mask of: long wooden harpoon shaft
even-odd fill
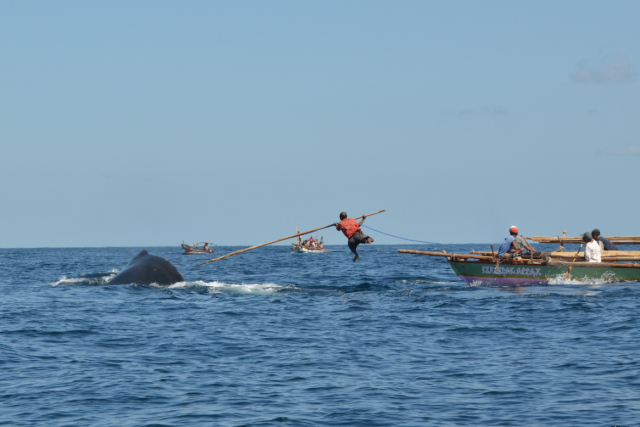
[[[268,245],[300,236],[307,234],[312,233],[316,231],[334,226],[334,224],[330,224],[325,226],[302,232],[272,241],[240,250],[226,254],[226,255],[210,260],[196,266],[201,266],[210,263],[214,262],[236,255],[261,247]],[[385,212],[385,210],[382,210],[366,215],[368,217],[380,213]],[[357,219],[363,218],[361,216],[353,219]]]

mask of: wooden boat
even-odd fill
[[[541,258],[516,257],[512,259],[498,259],[490,255],[464,254],[397,249],[401,253],[445,257],[456,274],[466,283],[471,286],[514,286],[540,284],[547,284],[555,282],[563,283],[566,272],[570,270],[568,279],[575,280],[631,281],[640,281],[640,264],[630,263],[600,262],[568,261],[545,255]]]
[[[182,243],[181,245],[185,252],[185,255],[204,254],[211,254],[215,253],[217,247],[214,243],[208,242],[200,242],[189,245]],[[200,244],[206,244],[208,247],[199,247]]]
[[[297,243],[292,243],[292,251],[300,252],[305,253],[321,253],[330,252],[330,249],[322,249],[316,246],[316,247],[309,246],[305,246],[300,236],[299,235]],[[298,234],[297,222],[295,223],[296,234]]]
[[[303,246],[303,245],[295,243],[292,243],[292,250],[297,252],[308,253],[321,253],[330,252],[330,249],[311,248]]]

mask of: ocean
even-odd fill
[[[508,288],[469,287],[455,276],[444,259],[396,253],[397,248],[442,250],[438,245],[361,245],[361,257],[355,264],[345,243],[324,254],[292,253],[286,245],[265,247],[201,267],[195,266],[212,256],[184,256],[181,247],[0,249],[0,426],[569,426],[640,426],[639,283],[567,282],[551,285]],[[187,280],[168,288],[130,285],[109,285],[109,279],[143,249],[170,260]],[[219,246],[216,257],[240,248]],[[465,245],[484,250],[488,245]]]

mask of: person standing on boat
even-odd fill
[[[322,236],[320,241],[319,246],[320,249],[324,249],[324,247],[323,236]]]
[[[359,258],[359,254],[357,253],[356,249],[359,244],[369,244],[373,243],[374,239],[364,234],[360,227],[364,222],[367,216],[363,214],[362,219],[359,224],[355,219],[347,218],[347,213],[343,211],[340,215],[340,223],[333,223],[338,231],[342,231],[344,235],[348,238],[348,248],[356,255],[353,259],[354,263]]]
[[[609,240],[605,238],[600,235],[600,230],[598,229],[594,229],[591,234],[592,234],[593,239],[597,242],[599,246],[601,251],[619,250],[618,247]]]
[[[601,253],[599,244],[593,238],[591,233],[585,232],[583,235],[583,242],[586,243],[584,254],[586,261],[591,262],[601,262]]]
[[[509,230],[510,234],[503,242],[499,248],[498,257],[501,257],[507,253],[512,254],[516,254],[520,253],[525,250],[519,246],[516,239],[518,236],[518,230],[516,226],[511,226]]]

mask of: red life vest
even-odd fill
[[[339,228],[347,238],[351,238],[356,231],[362,231],[357,221],[350,218],[346,218],[339,223]]]

